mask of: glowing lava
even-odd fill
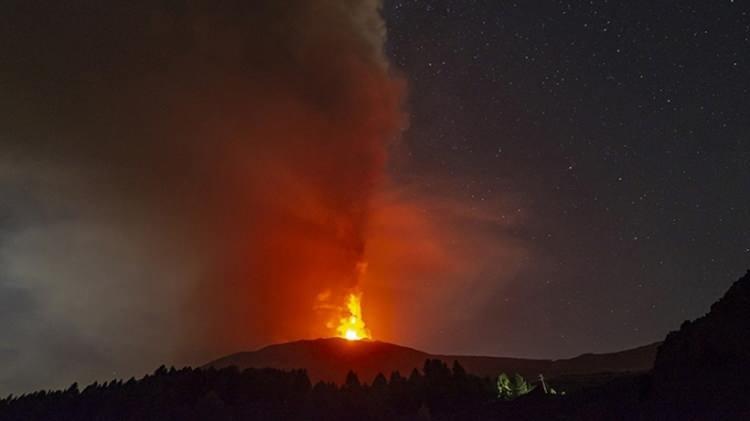
[[[338,335],[343,338],[352,341],[371,338],[370,332],[368,330],[362,317],[361,306],[361,293],[353,293],[348,295],[346,306],[348,315],[340,319],[337,329]]]

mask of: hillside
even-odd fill
[[[533,378],[542,373],[549,378],[565,375],[583,375],[606,372],[618,373],[625,372],[641,372],[651,369],[659,343],[619,352],[603,354],[585,354],[574,358],[557,360],[525,359],[482,356],[434,355],[410,348],[378,341],[362,341],[352,342],[337,338],[328,338],[313,340],[304,340],[268,346],[256,351],[233,354],[208,363],[206,367],[221,368],[231,366],[242,368],[274,368],[286,370],[305,368],[313,382],[320,380],[341,383],[349,370],[355,371],[363,381],[369,382],[379,373],[389,374],[395,370],[407,376],[413,369],[422,367],[426,359],[439,359],[450,365],[454,360],[459,362],[468,372],[482,376],[497,376],[500,372],[517,373]]]
[[[693,321],[684,322],[679,330],[671,332],[658,352],[653,373],[653,390],[655,395],[667,399],[694,402],[699,396],[704,404],[720,404],[726,406],[746,406],[746,383],[750,368],[747,363],[750,359],[750,270],[744,276],[735,282],[720,300],[714,303],[706,315]]]

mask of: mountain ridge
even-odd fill
[[[750,358],[750,269],[746,274],[733,283],[723,296],[711,305],[710,310],[704,315],[696,319],[683,322],[679,329],[669,333],[659,350],[655,362],[653,373],[653,392],[662,398],[691,402],[700,396],[704,405],[742,407],[746,399],[746,380]]]
[[[350,370],[358,374],[363,381],[370,382],[379,372],[387,376],[395,371],[407,376],[413,369],[421,369],[426,359],[438,359],[450,364],[457,360],[469,373],[485,376],[495,376],[502,372],[517,373],[527,377],[535,377],[541,373],[549,378],[561,376],[607,373],[645,372],[652,368],[660,342],[611,353],[586,353],[575,357],[562,359],[531,359],[475,355],[434,354],[401,345],[378,341],[349,341],[339,338],[321,338],[295,341],[265,346],[254,351],[247,351],[231,354],[205,364],[203,368],[236,366],[241,369],[248,368],[306,369],[312,381],[342,382]]]

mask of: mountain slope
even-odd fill
[[[697,397],[701,397],[701,401],[708,404],[709,398],[718,401],[745,404],[747,375],[750,375],[750,270],[748,273],[733,284],[721,299],[712,305],[708,314],[696,320],[684,322],[678,331],[671,332],[659,349],[653,372],[653,389],[655,394],[662,397],[690,401],[695,401]]]
[[[406,377],[415,368],[421,369],[426,358],[439,359],[451,365],[455,359],[469,372],[484,376],[495,376],[502,372],[519,373],[527,377],[536,377],[540,372],[549,378],[564,375],[581,375],[604,372],[636,372],[649,370],[653,365],[658,343],[620,352],[605,354],[585,354],[571,359],[555,360],[527,359],[475,356],[434,355],[410,348],[378,341],[362,341],[352,342],[337,338],[313,339],[268,346],[257,351],[232,354],[209,363],[205,366],[219,368],[235,365],[241,368],[259,368],[268,367],[288,370],[302,368],[306,369],[312,381],[323,381],[342,382],[349,370],[355,371],[363,381],[370,382],[379,372],[387,375],[396,370]]]

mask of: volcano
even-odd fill
[[[426,359],[439,359],[450,365],[457,360],[468,372],[482,376],[496,376],[502,373],[518,373],[526,377],[534,378],[540,374],[550,378],[575,376],[584,377],[603,373],[618,374],[644,372],[652,369],[659,343],[652,344],[619,352],[600,354],[585,354],[569,359],[551,360],[510,358],[486,356],[438,355],[390,343],[369,340],[351,341],[339,338],[311,339],[271,345],[255,351],[232,354],[208,363],[204,367],[222,368],[232,366],[240,368],[273,368],[285,370],[305,369],[313,382],[322,381],[342,383],[350,370],[358,374],[361,381],[370,382],[379,372],[387,376],[396,371],[407,377],[412,370],[422,368]]]

